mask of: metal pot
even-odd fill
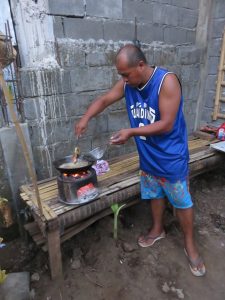
[[[82,155],[78,158],[77,163],[83,163],[86,165],[82,166],[77,166],[77,168],[75,163],[74,166],[70,167],[65,167],[62,165],[69,163],[73,163],[73,155],[71,155],[55,161],[54,160],[53,164],[55,167],[60,173],[71,174],[82,171],[86,171],[91,168],[95,161],[94,158],[88,155]]]

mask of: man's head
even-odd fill
[[[126,83],[134,87],[136,87],[140,86],[145,83],[148,67],[146,59],[144,54],[141,50],[141,49],[136,46],[132,44],[128,44],[120,49],[117,54],[116,59],[116,67],[118,72]]]

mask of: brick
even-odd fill
[[[189,9],[181,8],[179,8],[178,11],[178,25],[185,28],[192,29],[196,28],[198,20],[198,15],[196,10],[196,12]]]
[[[199,6],[199,0],[187,0],[183,1],[177,0],[171,0],[171,4],[175,6],[182,7],[194,10],[198,10]]]
[[[58,0],[48,0],[49,8],[49,13],[54,15],[71,16],[84,16],[85,11],[84,0],[62,0],[64,1]]]
[[[142,23],[137,25],[137,34],[138,40],[139,40],[143,43],[150,43],[154,41],[162,41],[164,40],[163,31],[163,26],[159,24],[150,24]]]
[[[111,87],[112,73],[109,67],[84,67],[82,68],[75,68],[75,69],[71,71],[71,80],[72,90],[73,92],[80,91],[86,91],[107,89]]]
[[[136,16],[137,20],[138,21],[144,21],[147,23],[152,23],[153,21],[153,7],[152,3],[148,2],[139,2],[127,0],[124,0],[123,3],[123,18],[125,19],[129,19],[134,20]]]
[[[86,12],[88,16],[94,16],[107,18],[114,19],[121,19],[122,17],[122,0],[86,0]]]
[[[134,38],[134,26],[133,22],[124,22],[120,21],[114,22],[110,21],[106,21],[103,23],[104,33],[104,39],[107,40],[120,41],[118,40],[132,41]]]
[[[60,65],[64,67],[71,67],[76,66],[85,65],[85,51],[76,45],[75,45],[72,43],[66,42],[64,39],[63,42],[58,43],[58,56]]]
[[[89,19],[87,18],[85,19],[67,18],[64,21],[65,33],[66,37],[76,39],[81,39],[85,40],[90,39],[102,39],[103,37],[103,30],[102,21]]]
[[[178,24],[178,8],[174,6],[156,3],[154,3],[153,6],[153,23],[165,24],[168,25],[177,26]]]

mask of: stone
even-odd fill
[[[71,268],[74,270],[76,270],[80,268],[81,266],[81,264],[80,259],[76,259],[72,261]]]
[[[123,242],[122,245],[123,250],[126,252],[132,252],[137,249],[136,248],[134,245],[133,245],[129,243],[125,242]]]
[[[6,279],[0,286],[0,290],[1,300],[30,300],[30,296],[29,285],[30,284],[29,279],[29,272],[19,272],[17,273],[10,273],[8,274]]]
[[[40,280],[40,276],[39,273],[33,273],[31,276],[31,282],[36,282]]]

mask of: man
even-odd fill
[[[188,176],[188,161],[189,157],[186,127],[182,110],[183,102],[180,83],[175,74],[169,72],[163,69],[149,66],[143,53],[139,48],[133,45],[129,44],[120,49],[116,57],[116,67],[118,72],[122,78],[106,93],[95,100],[89,107],[84,115],[75,127],[76,136],[79,136],[84,133],[87,127],[89,120],[101,112],[107,107],[125,96],[128,115],[131,123],[131,128],[122,129],[112,137],[111,143],[116,145],[123,144],[131,137],[135,138],[140,160],[141,178],[141,191],[142,199],[150,199],[153,224],[151,229],[146,236],[141,236],[138,240],[138,244],[142,247],[152,246],[157,241],[165,237],[162,219],[165,206],[165,198],[167,198],[176,209],[178,218],[184,234],[185,253],[188,259],[191,272],[196,276],[203,276],[206,272],[204,264],[196,248],[193,235],[193,205],[188,188],[187,178]]]

